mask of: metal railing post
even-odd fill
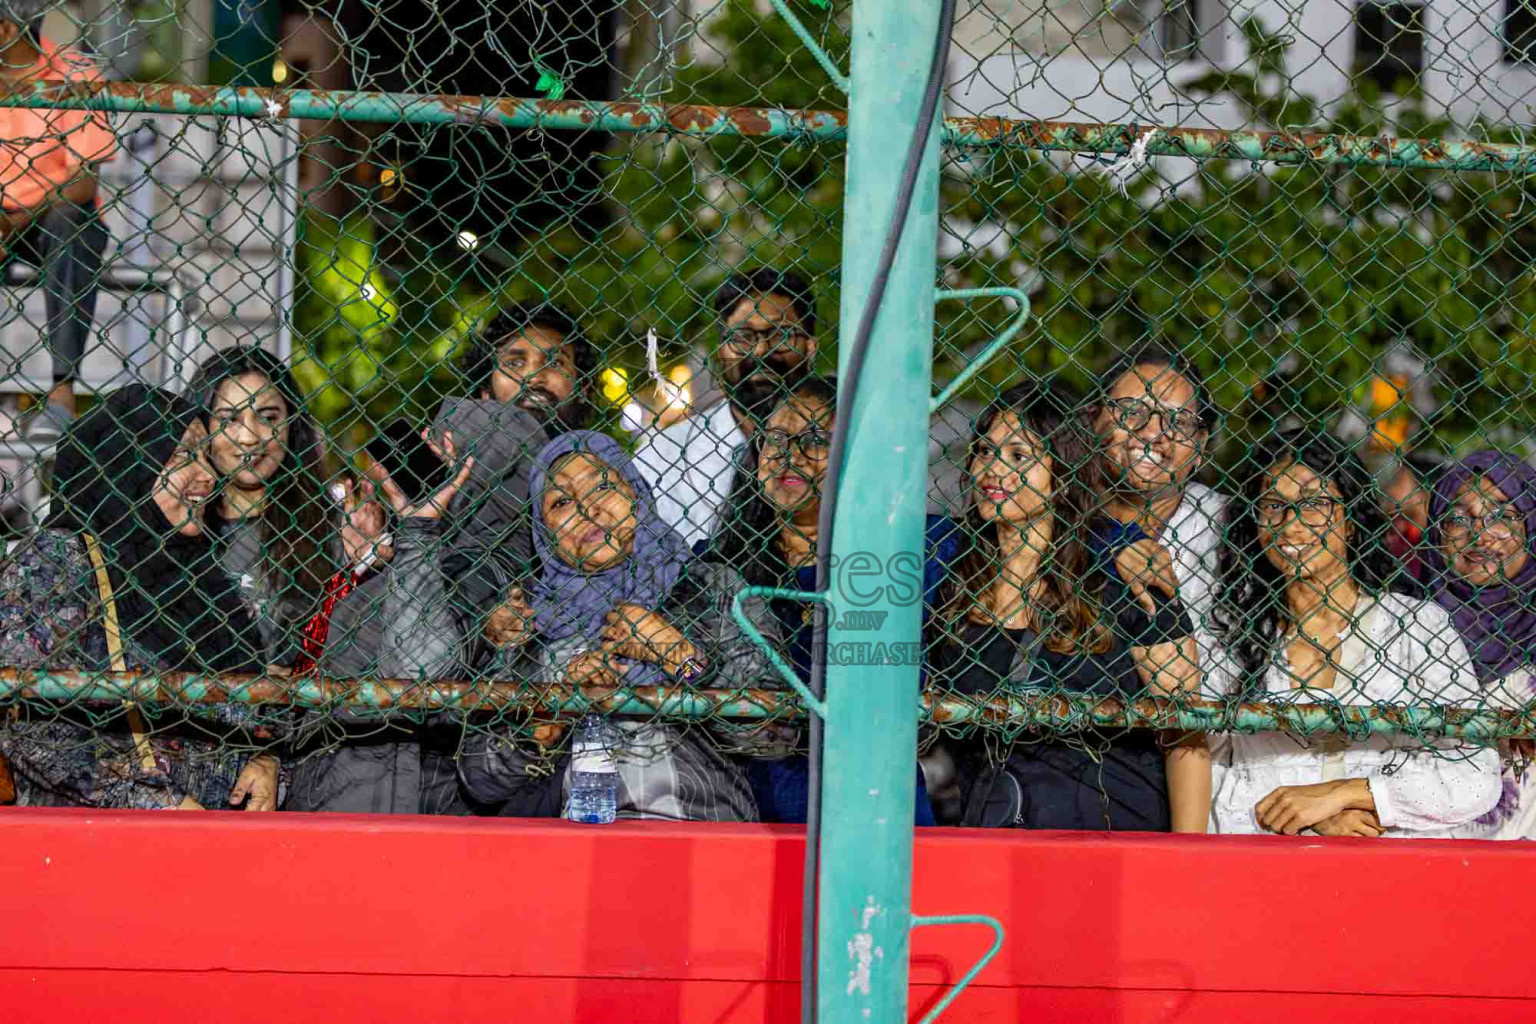
[[[833,544],[835,560],[829,587],[838,616],[851,609],[873,613],[878,629],[846,630],[829,614],[829,655],[842,642],[858,642],[856,658],[828,658],[821,815],[817,1003],[820,1024],[860,1024],[905,1021],[907,1000],[917,721],[911,709],[919,694],[919,665],[900,653],[917,647],[921,623],[921,582],[914,595],[910,576],[922,579],[936,259],[939,133],[936,125],[923,156],[911,210],[862,373],[844,465]],[[899,0],[854,0],[842,270],[840,373],[846,377],[852,327],[858,324],[873,280],[902,175],[901,155],[916,123],[933,54],[940,5]]]

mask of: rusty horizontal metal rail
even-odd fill
[[[846,134],[846,116],[843,112],[782,110],[769,108],[675,105],[454,95],[147,84],[115,82],[24,82],[0,86],[0,107],[84,109],[116,112],[222,116],[274,120],[292,119],[483,126],[526,129],[595,130],[622,133],[674,132],[700,136],[721,135],[764,137],[809,135],[840,140]]]
[[[0,87],[0,107],[91,109],[116,112],[222,116],[273,120],[309,119],[363,122],[494,126],[518,129],[573,130],[842,141],[847,133],[846,112],[737,107],[424,94],[121,83],[21,82]],[[1167,127],[1135,123],[1117,124],[954,117],[944,120],[944,144],[963,149],[1009,148],[1100,155],[1123,155],[1148,132],[1147,155],[1263,162],[1525,173],[1536,170],[1536,146],[1449,139],[1410,139],[1330,133]]]
[[[51,672],[0,668],[0,705],[21,700],[57,704],[134,702],[185,705],[229,702],[263,706],[374,709],[382,714],[439,711],[506,714],[573,715],[595,708],[611,714],[656,716],[680,720],[801,718],[806,712],[798,699],[788,691],[647,686],[622,689],[610,695],[585,693],[573,686],[526,683],[270,677],[263,675],[200,676],[187,673],[139,673]],[[1504,737],[1536,735],[1536,702],[1518,711],[1491,707],[1463,708],[1392,704],[1356,705],[1239,702],[1146,698],[1129,701],[1082,693],[1014,693],[967,697],[929,689],[915,710],[924,722],[944,727],[1019,730],[1041,728],[1063,736],[1090,729],[1141,728],[1242,732],[1279,731],[1303,735],[1338,732],[1359,736],[1380,733],[1403,733],[1486,741]]]
[[[951,118],[946,121],[946,143],[959,148],[1009,147],[1069,153],[1123,155],[1147,135],[1147,156],[1179,156],[1200,159],[1227,159],[1274,163],[1396,167],[1463,171],[1536,172],[1536,147],[1461,139],[1423,139],[1352,135],[1344,133],[1164,127],[1148,124],[1104,124],[976,118]]]

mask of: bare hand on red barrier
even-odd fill
[[[1371,838],[1380,837],[1385,831],[1374,813],[1358,809],[1348,809],[1313,825],[1311,830],[1321,836],[1354,836]]]
[[[245,811],[275,811],[277,807],[279,764],[277,758],[269,754],[263,754],[250,759],[241,772],[231,793],[228,802],[233,808],[248,800]]]
[[[1255,816],[1259,825],[1268,831],[1288,835],[1295,835],[1347,810],[1356,809],[1374,812],[1374,800],[1365,779],[1347,779],[1304,785],[1278,787],[1256,805]]]

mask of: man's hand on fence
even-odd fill
[[[1149,589],[1154,587],[1163,592],[1169,600],[1177,599],[1179,591],[1179,582],[1172,558],[1167,549],[1153,540],[1142,540],[1127,546],[1116,553],[1115,564],[1118,573],[1140,605],[1150,617],[1156,615],[1156,606]]]
[[[234,807],[250,798],[244,809],[248,811],[276,811],[277,805],[279,766],[277,758],[268,754],[262,754],[250,759],[240,774],[229,798],[229,804]]]
[[[1383,835],[1385,830],[1373,812],[1351,808],[1318,822],[1312,826],[1312,831],[1321,836],[1356,836],[1374,838]]]
[[[200,803],[190,796],[184,796],[181,802],[171,809],[179,811],[198,811],[206,809]]]

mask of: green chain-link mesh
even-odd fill
[[[290,790],[324,805],[339,750],[415,758],[451,775],[466,750],[519,744],[532,777],[555,763],[581,711],[619,714],[639,743],[684,744],[747,762],[796,750],[803,708],[730,610],[744,584],[796,588],[814,515],[773,504],[773,482],[812,491],[827,402],[787,387],[752,404],[731,376],[740,356],[835,366],[843,180],[841,133],[849,23],[845,5],[663,2],[98,5],[10,2],[11,23],[41,24],[47,68],[10,66],[3,165],[7,232],[8,562],[0,602],[13,773],[36,802],[68,802],[71,790],[26,758],[84,764],[110,747],[90,800],[153,803],[164,794],[215,792],[254,751],[279,755]],[[1503,737],[1528,733],[1524,669],[1487,671],[1433,598],[1448,587],[1476,604],[1528,551],[1536,494],[1478,491],[1429,521],[1429,489],[1469,451],[1496,448],[1520,466],[1532,456],[1531,227],[1522,81],[1535,19],[1522,3],[1477,13],[1403,2],[1267,6],[986,2],[961,12],[947,98],[938,281],[960,299],[939,304],[935,391],[956,380],[934,420],[931,553],[949,572],[929,593],[925,750],[988,752],[1066,744],[1095,757],[1148,730],[1286,730],[1299,741],[1377,743],[1464,760]],[[201,580],[208,617],[253,618],[260,648],[242,660],[208,648],[146,654],[124,626],[130,677],[108,672],[101,590],[77,526],[114,534],[55,471],[47,402],[72,329],[91,324],[73,390],[80,424],[135,380],[186,394],[210,436],[189,435],[214,477],[203,516],[224,581]],[[585,424],[642,453],[659,513],[702,549],[718,522],[730,531],[652,595],[664,627],[649,647],[577,637],[599,690],[570,675],[571,644],[515,628],[543,581],[530,533],[576,509],[638,563],[649,524],[592,510],[636,488],[621,466],[557,461],[547,494],[528,496],[530,465],[548,437]],[[1056,535],[1041,561],[988,545],[987,487],[1058,503],[1081,491],[1075,564]],[[1252,669],[1218,667],[1247,637],[1314,688],[1267,695]],[[800,607],[754,597],[740,614],[794,663]],[[1267,466],[1254,460],[1283,428],[1332,437],[1344,461],[1315,466],[1325,442]],[[1064,435],[1046,443],[1009,388],[1046,381]],[[1153,346],[1174,354],[1127,392],[1104,369],[1115,356]],[[1199,668],[1160,677],[1141,657],[1193,629]],[[793,272],[805,285],[750,289],[716,309],[731,273],[755,266]],[[1138,640],[1114,575],[1176,622]],[[1344,577],[1295,576],[1321,538],[1350,551]],[[456,424],[461,426],[446,472],[415,434]],[[706,465],[655,433],[720,438]],[[95,200],[32,187],[56,163],[55,187],[96,177]],[[444,510],[431,503],[470,454],[479,467]],[[234,345],[273,352],[276,382],[256,362],[213,358]],[[1169,560],[1096,516],[1135,517]],[[159,452],[118,427],[96,434],[111,451]],[[751,444],[717,404],[729,395],[757,421]],[[1306,587],[1338,599],[1314,620],[1296,611]],[[117,563],[116,592],[161,594]],[[1160,578],[1182,590],[1185,626],[1157,590]],[[1196,480],[1206,490],[1148,489],[1161,476]],[[833,656],[912,658],[868,645]],[[1274,554],[1300,522],[1313,539]],[[118,496],[151,522],[145,492]],[[1013,580],[1008,565],[1035,565],[1039,580]]]

